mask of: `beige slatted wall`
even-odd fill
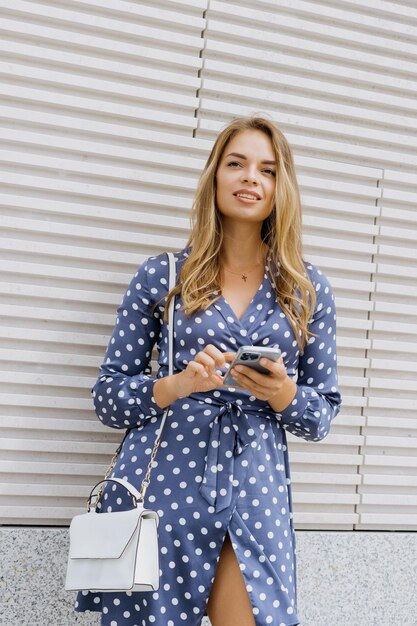
[[[149,254],[182,248],[188,232],[188,214],[197,179],[217,131],[235,115],[260,112],[275,118],[293,146],[304,206],[305,256],[328,274],[337,297],[339,368],[344,404],[327,440],[309,444],[288,434],[294,487],[296,528],[339,529],[416,529],[416,363],[415,352],[416,289],[415,216],[417,160],[416,138],[417,8],[407,3],[348,0],[330,2],[278,1],[161,0],[156,2],[101,0],[61,2],[0,2],[0,180],[2,254],[0,290],[2,347],[0,425],[0,516],[4,523],[65,524],[84,505],[80,495],[100,476],[120,434],[102,426],[95,417],[89,392],[97,374],[123,292],[138,264]]]
[[[4,523],[65,524],[85,503],[81,496],[103,472],[121,434],[101,426],[93,412],[90,392],[115,321],[116,309],[131,277],[146,256],[165,249],[182,248],[188,231],[188,208],[210,142],[193,140],[201,58],[204,2],[166,2],[159,8],[135,2],[73,2],[0,2],[1,55],[0,154],[2,259],[0,288],[2,348],[0,426],[0,517]]]
[[[339,371],[344,403],[328,438],[312,445],[289,434],[290,455],[293,471],[296,528],[348,529],[374,527],[385,510],[382,528],[417,527],[417,519],[412,520],[415,503],[415,445],[416,421],[414,395],[408,390],[414,375],[398,372],[388,394],[370,365],[376,355],[373,337],[382,340],[383,328],[396,328],[396,306],[390,310],[388,302],[395,304],[394,298],[375,292],[381,287],[378,250],[390,235],[381,227],[381,199],[385,167],[409,173],[402,179],[396,170],[398,189],[402,189],[417,174],[416,104],[417,8],[384,2],[317,2],[261,0],[255,3],[211,0],[207,14],[206,44],[204,49],[198,137],[212,138],[231,116],[264,111],[278,122],[294,149],[304,203],[304,236],[306,256],[325,271],[332,282],[337,299]],[[395,446],[389,442],[391,432],[381,421],[387,410],[370,409],[384,403],[386,394],[391,395],[395,418],[400,418],[405,406],[407,419]],[[407,267],[409,288],[415,275],[415,258],[390,267],[390,282]],[[402,509],[396,512],[395,473],[407,476],[402,489]],[[410,216],[404,213],[397,218],[401,221],[398,247],[403,246]],[[408,308],[407,340],[415,336],[415,308]],[[387,471],[382,455],[390,455],[388,465],[398,470]],[[377,312],[380,301],[387,304],[384,314]],[[371,427],[373,415],[382,419]],[[384,325],[379,319],[393,320]]]
[[[360,515],[360,529],[386,529],[415,530],[417,526],[417,285],[417,175],[386,168],[384,175],[382,203],[378,223],[378,253],[375,259],[377,267],[374,277],[376,289],[372,295],[373,307],[372,317],[371,346],[369,353],[369,368],[366,373],[369,383],[366,427],[364,431],[364,463],[360,469],[362,477]]]

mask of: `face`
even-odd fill
[[[233,137],[226,146],[218,167],[216,175],[217,184],[216,197],[216,204],[223,218],[254,223],[262,223],[269,215],[274,207],[275,199],[276,169],[271,140],[266,134],[258,130],[246,130],[240,132]],[[238,192],[252,197],[239,197]]]

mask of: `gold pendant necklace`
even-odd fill
[[[258,263],[255,267],[250,270],[246,272],[235,272],[223,266],[223,269],[227,271],[232,274],[241,276],[241,278],[245,283],[247,280],[247,274],[250,273],[256,269],[262,264],[260,263]]]

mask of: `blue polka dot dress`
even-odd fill
[[[160,586],[158,591],[135,593],[77,593],[76,611],[100,611],[103,626],[201,626],[225,535],[229,532],[251,603],[256,626],[293,626],[298,624],[296,589],[296,549],[286,431],[312,442],[324,439],[340,409],[341,398],[338,387],[335,335],[336,317],[333,292],[325,275],[314,265],[306,263],[306,269],[315,287],[317,303],[309,328],[314,333],[300,356],[292,327],[277,303],[266,268],[263,281],[240,321],[222,295],[208,309],[188,317],[180,310],[181,298],[176,296],[174,332],[174,372],[181,371],[209,342],[223,351],[236,351],[240,345],[280,346],[288,374],[297,382],[298,390],[292,403],[282,412],[274,412],[267,401],[260,400],[243,390],[220,387],[206,393],[196,393],[176,401],[171,406],[153,467],[144,504],[159,513]],[[168,375],[167,324],[162,320],[164,300],[152,311],[153,306],[168,290],[168,260],[165,253],[148,258],[136,272],[117,311],[117,319],[98,378],[92,390],[96,413],[104,425],[120,429],[130,429],[112,475],[126,479],[140,488],[164,410],[156,404],[153,394],[154,379],[147,371],[154,343],[158,350],[158,378]],[[102,512],[131,509],[131,500],[121,486],[109,483],[102,492]],[[191,250],[186,248],[175,254],[177,273]]]

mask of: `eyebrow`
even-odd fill
[[[248,158],[246,156],[238,153],[230,153],[226,156],[235,156],[239,158],[247,160],[246,159]],[[269,160],[265,160],[260,163],[265,164],[271,164],[276,165],[276,162],[274,161]]]

